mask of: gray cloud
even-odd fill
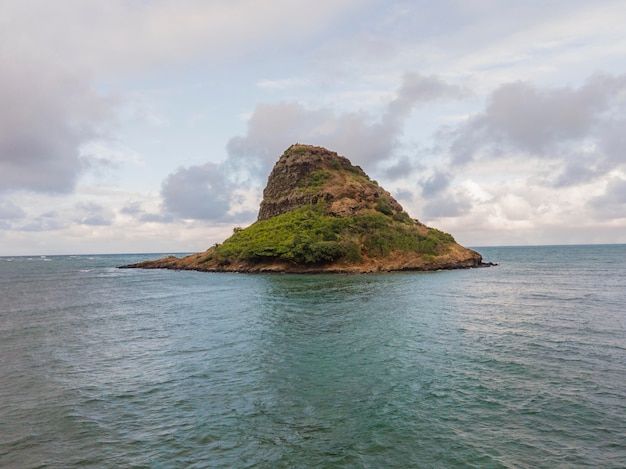
[[[139,215],[143,213],[144,213],[144,211],[139,202],[135,201],[129,201],[125,206],[120,209],[120,213],[127,215]]]
[[[272,166],[285,149],[294,143],[303,143],[323,146],[349,157],[357,164],[364,164],[380,161],[389,158],[397,131],[382,123],[373,121],[372,116],[361,112],[338,114],[327,108],[309,110],[298,103],[284,103],[258,105],[248,123],[247,135],[233,138],[227,144],[230,164],[241,170],[243,164],[254,176],[262,178],[268,174]]]
[[[626,180],[619,178],[612,178],[607,185],[605,194],[591,199],[588,204],[593,210],[596,217],[601,219],[622,218],[626,218]]]
[[[202,219],[221,219],[225,218],[230,206],[230,191],[218,166],[211,163],[207,163],[201,166],[193,166],[185,168],[180,168],[166,178],[162,185],[161,193],[165,212],[179,218]]]
[[[275,0],[269,3],[245,0],[235,2],[220,0],[209,2],[203,0],[169,1],[143,1],[111,0],[105,3],[71,0],[59,0],[52,4],[40,1],[2,2],[3,17],[10,20],[3,23],[0,38],[14,41],[21,54],[39,59],[43,62],[58,61],[59,52],[63,52],[63,60],[72,68],[111,73],[143,72],[150,67],[171,63],[181,63],[193,57],[231,59],[270,46],[275,54],[275,49],[292,47],[300,41],[304,42],[321,29],[328,27],[329,22],[362,8],[362,3],[354,0],[320,0],[314,3],[297,3],[287,0]],[[308,21],[295,21],[304,17]]]
[[[99,134],[98,126],[102,126],[110,116],[111,102],[95,93],[89,86],[85,78],[57,70],[45,70],[22,62],[0,68],[0,129],[0,190],[27,190],[60,193],[65,193],[73,190],[76,179],[84,164],[79,155],[79,147]]]
[[[112,0],[105,5],[63,0],[52,5],[45,2],[2,2],[3,22],[0,31],[3,64],[0,71],[0,191],[23,190],[57,193],[70,193],[82,171],[111,163],[79,155],[79,147],[100,135],[111,119],[112,102],[94,91],[93,78],[108,79],[147,71],[164,64],[177,64],[200,57],[205,58],[234,57],[268,45],[292,45],[295,37],[308,38],[330,19],[349,12],[358,6],[354,0],[323,0],[310,5],[296,5],[286,0],[277,1],[267,5],[249,0],[241,2],[206,2],[199,0],[184,2],[129,2],[125,0]],[[296,14],[309,18],[307,22],[291,21]],[[231,18],[237,18],[238,28],[231,27]]]
[[[144,213],[139,216],[138,219],[139,221],[149,223],[170,223],[174,221],[173,215],[166,214]]]
[[[405,156],[398,159],[390,166],[385,169],[384,172],[385,177],[392,180],[396,180],[409,175],[415,170],[419,168],[423,168],[423,166],[415,160]]]
[[[161,213],[147,213],[138,201],[130,201],[125,206],[120,209],[120,213],[131,216],[140,222],[153,223],[170,223],[175,220],[171,214]]]
[[[560,174],[557,175],[552,184],[555,187],[565,187],[580,184],[591,181],[597,177],[604,173],[604,169],[607,165],[603,163],[603,154],[594,153],[589,155],[573,151],[564,158],[564,167]]]
[[[60,220],[58,213],[54,211],[50,211],[38,216],[31,222],[16,228],[16,230],[30,232],[39,232],[60,230],[65,228],[65,224]]]
[[[0,191],[21,190],[56,193],[71,193],[81,172],[109,162],[79,156],[80,147],[98,136],[109,123],[114,103],[94,92],[93,77],[108,79],[148,70],[156,66],[198,57],[215,57],[243,53],[267,43],[284,43],[283,38],[314,34],[326,20],[356,7],[354,0],[326,1],[305,7],[283,0],[269,6],[247,1],[237,3],[192,1],[182,5],[170,2],[131,2],[115,0],[103,5],[61,0],[53,6],[40,2],[2,2],[3,16],[8,19],[0,30],[3,64],[0,71]],[[304,14],[313,21],[302,22],[292,21],[294,13]],[[239,18],[239,28],[232,28],[225,19]]]
[[[238,136],[230,139],[226,146],[229,157],[229,164],[233,165],[235,170],[241,169],[241,163],[246,164],[245,169],[251,171],[253,175],[260,177],[267,174],[278,156],[290,145],[297,142],[305,143],[306,138],[312,138],[312,129],[333,118],[332,112],[327,109],[310,111],[300,104],[292,102],[291,103],[259,104],[250,118],[247,125],[248,129],[246,136]]]
[[[93,214],[93,215],[85,217],[76,222],[83,225],[92,226],[109,226],[113,223],[109,218],[102,214]]]
[[[4,201],[0,200],[0,220],[14,220],[24,218],[26,214],[23,209],[13,203],[9,201]]]
[[[394,197],[398,200],[413,201],[415,197],[415,195],[413,191],[409,189],[401,188],[394,190]]]
[[[598,145],[600,150],[606,157],[608,161],[607,170],[616,165],[626,163],[626,101],[626,96],[622,95],[622,100],[615,103],[613,112],[605,116],[598,126]],[[626,94],[626,85],[621,93]]]
[[[453,180],[454,176],[447,172],[441,171],[436,171],[431,177],[421,182],[422,190],[422,196],[426,198],[431,198],[439,194],[449,187],[451,181]]]
[[[438,99],[458,98],[468,94],[461,88],[448,84],[437,77],[410,73],[405,75],[396,97],[388,105],[380,119],[365,112],[338,113],[328,108],[309,109],[296,102],[262,103],[258,105],[249,120],[246,135],[232,138],[227,144],[228,159],[219,167],[213,164],[179,169],[164,181],[161,192],[166,212],[176,217],[200,219],[223,219],[228,211],[233,190],[239,186],[226,183],[225,174],[239,174],[242,180],[262,181],[269,173],[277,158],[293,143],[304,143],[324,146],[348,157],[357,164],[375,164],[389,159],[392,155],[406,119],[416,106]],[[401,158],[386,170],[389,174],[404,175],[415,167],[416,163],[407,158]]]
[[[93,202],[89,202],[87,203],[80,203],[75,206],[76,211],[81,214],[74,220],[78,224],[90,226],[108,226],[112,224],[113,215],[101,205]]]
[[[387,112],[383,118],[383,122],[387,125],[401,127],[405,118],[407,117],[416,105],[430,102],[442,99],[456,99],[465,97],[469,95],[469,91],[461,87],[449,84],[438,77],[434,76],[424,76],[418,73],[405,73],[402,84],[398,90],[396,99],[389,103]]]
[[[382,116],[378,118],[364,112],[352,112],[339,114],[329,108],[308,109],[298,103],[290,102],[258,105],[248,122],[247,135],[232,138],[226,146],[230,157],[239,161],[245,160],[249,167],[263,174],[267,173],[278,156],[290,145],[298,142],[318,145],[330,148],[353,159],[356,163],[366,165],[380,162],[390,158],[395,148],[397,138],[401,135],[404,122],[415,107],[435,100],[459,98],[468,94],[462,88],[449,84],[437,77],[420,75],[416,73],[406,73],[394,99],[390,102]]]
[[[165,65],[177,65],[190,60],[239,57],[254,50],[280,47],[291,48],[298,37],[304,42],[330,21],[361,6],[354,0],[324,0],[308,5],[296,5],[286,0],[275,1],[268,5],[249,0],[237,2],[191,0],[187,2],[129,2],[125,0],[112,0],[105,4],[61,0],[53,5],[46,2],[2,2],[3,21],[0,36],[2,47],[2,65],[0,72],[0,190],[22,190],[67,193],[72,191],[81,171],[111,163],[79,156],[79,147],[101,134],[102,129],[108,125],[113,104],[94,91],[93,81],[96,76],[101,82],[147,71]],[[292,21],[299,15],[309,21]],[[235,17],[238,27],[231,27]]]
[[[623,98],[618,97],[626,90],[626,75],[616,76],[598,74],[591,76],[581,88],[539,88],[529,83],[520,82],[503,85],[491,94],[485,110],[472,116],[460,126],[443,131],[438,138],[448,140],[454,163],[465,163],[480,156],[490,157],[520,153],[533,157],[569,160],[580,154],[577,149],[586,144],[592,143],[602,150],[601,159],[602,172],[606,172],[621,162],[626,151],[626,139],[623,135],[623,124],[626,117],[626,108]],[[581,176],[583,163],[587,168],[587,176],[600,168],[590,168],[588,162],[573,162],[568,172],[575,178]],[[564,174],[562,183],[567,182],[568,175]]]
[[[423,211],[422,216],[427,219],[447,217],[456,217],[464,215],[468,213],[472,207],[472,205],[470,201],[459,195],[452,195],[446,194],[432,200],[425,205]]]

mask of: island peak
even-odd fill
[[[375,208],[377,204],[387,204],[393,213],[403,212],[402,207],[391,195],[368,177],[361,167],[353,165],[348,158],[339,155],[322,147],[308,145],[296,144],[289,147],[278,160],[268,178],[267,184],[263,192],[263,199],[260,205],[258,220],[265,220],[305,205],[313,205],[324,201],[326,214],[341,217],[350,217],[362,214]]]

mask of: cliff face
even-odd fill
[[[347,159],[321,147],[297,144],[289,147],[279,159],[269,176],[260,207],[257,221],[246,229],[236,228],[231,237],[203,252],[180,259],[174,257],[141,263],[126,267],[185,269],[208,271],[270,272],[365,272],[411,270],[432,270],[476,267],[484,265],[479,254],[456,243],[451,235],[426,226],[410,217],[392,196]]]
[[[313,204],[324,201],[327,207],[326,214],[342,217],[349,217],[361,214],[373,209],[377,204],[384,203],[389,206],[394,213],[404,211],[399,203],[386,191],[373,182],[369,178],[359,166],[353,166],[348,159],[323,148],[296,144],[287,149],[275,165],[268,179],[259,211],[258,220],[264,220],[286,213],[304,205]]]

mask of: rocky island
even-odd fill
[[[246,228],[234,228],[233,235],[220,244],[216,244],[204,252],[180,258],[172,256],[166,258],[129,265],[124,268],[151,268],[219,272],[364,273],[414,270],[423,271],[479,267],[493,264],[483,264],[481,255],[458,244],[451,235],[427,226],[409,216],[394,198],[374,181],[358,166],[353,166],[348,159],[322,147],[296,144],[288,148],[274,166],[264,190],[257,221]]]

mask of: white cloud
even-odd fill
[[[515,221],[524,220],[528,220],[532,212],[532,208],[527,200],[520,196],[515,194],[510,193],[505,195],[499,200],[499,204],[502,216],[508,220]]]

